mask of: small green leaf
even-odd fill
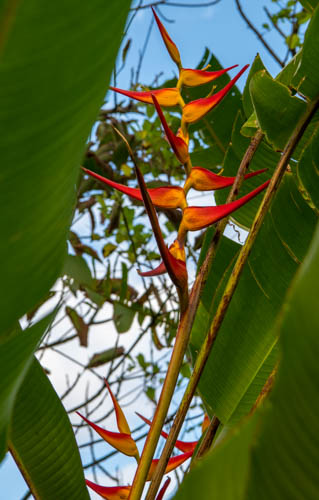
[[[106,243],[108,244],[104,245],[102,252],[103,252],[103,255],[105,258],[109,256],[117,247],[117,246],[111,243]]]
[[[86,262],[83,257],[79,256],[68,255],[66,259],[64,264],[63,273],[75,280],[78,285],[86,285],[92,287],[93,281],[90,270]]]
[[[94,354],[92,358],[90,360],[87,366],[87,368],[99,367],[111,361],[124,354],[124,348],[122,347],[114,347],[116,348],[111,348],[106,350],[99,353]]]
[[[117,301],[114,305],[113,320],[116,327],[118,333],[123,333],[127,332],[130,328],[132,324],[136,311],[128,306],[118,302]]]
[[[88,344],[88,336],[89,326],[85,323],[83,319],[77,312],[77,311],[69,306],[66,306],[65,311],[67,315],[70,319],[78,335],[80,341],[80,345],[83,346],[87,346]]]

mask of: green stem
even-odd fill
[[[149,489],[146,500],[153,500],[155,496],[167,463],[182,425],[201,376],[227,310],[236,288],[245,264],[249,255],[258,233],[285,171],[291,156],[311,119],[319,107],[319,98],[308,105],[308,109],[298,123],[284,150],[255,218],[246,241],[239,255],[227,284],[217,310],[211,326],[196,360],[194,368],[180,405],[157,467],[154,478]]]
[[[218,245],[227,223],[227,219],[223,219],[218,223],[217,228],[203,264],[192,288],[187,309],[181,317],[171,358],[161,394],[147,439],[141,456],[141,460],[135,475],[130,494],[130,500],[139,500],[143,490],[149,468],[153,457],[174,391],[180,369],[186,350],[190,334],[200,299],[202,290],[206,282],[207,276]],[[262,131],[258,131],[252,140],[245,154],[240,166],[234,183],[227,199],[228,202],[233,200],[237,194],[244,177],[245,172],[250,163],[253,156],[263,137]],[[166,467],[167,462],[178,436],[176,435],[174,442],[168,441],[170,449],[169,454],[162,456],[157,468],[153,482],[156,487],[154,497]],[[150,490],[154,487],[152,482]]]

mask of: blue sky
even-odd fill
[[[160,10],[168,19],[175,20],[171,23],[163,20],[168,32],[179,48],[181,54],[184,67],[193,67],[197,65],[204,51],[205,47],[209,48],[225,67],[237,64],[241,67],[248,63],[251,64],[258,51],[271,75],[276,75],[279,70],[279,66],[266,51],[252,32],[246,26],[237,11],[234,0],[222,0],[217,5],[209,7],[193,9],[162,6]],[[175,73],[175,66],[167,53],[156,26],[154,22],[152,29],[148,48],[141,66],[140,81],[149,85],[157,73],[164,72],[163,78],[172,77]],[[119,76],[117,86],[128,89],[130,84],[132,67],[136,67],[152,17],[150,9],[144,9],[137,14],[127,36],[132,39],[131,47],[128,53],[126,66]],[[17,500],[21,499],[26,490],[23,480],[17,471],[14,463],[10,460],[6,460],[0,467],[1,499],[9,500]],[[260,28],[263,22],[267,21],[263,8],[265,4],[271,12],[274,8],[274,3],[269,0],[241,0],[247,16]],[[285,54],[281,39],[275,31],[265,37],[270,45],[278,52],[281,57]],[[243,87],[246,76],[240,79],[239,88]],[[183,3],[195,3],[196,0],[183,0]],[[140,2],[134,1],[133,6]],[[144,0],[145,4],[151,2]],[[235,74],[235,69],[230,75]]]

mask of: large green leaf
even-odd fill
[[[269,142],[273,145],[274,149],[284,149],[285,146],[296,124],[305,111],[306,107],[306,103],[299,98],[292,96],[289,90],[286,86],[270,77],[264,69],[255,74],[251,80],[249,88],[254,108],[260,128],[265,134]]]
[[[282,352],[282,360],[278,376],[278,383],[271,398],[271,408],[264,417],[264,423],[258,443],[252,454],[252,469],[247,498],[251,500],[259,499],[290,500],[297,500],[301,499],[316,500],[319,496],[318,470],[319,466],[319,404],[318,400],[319,368],[318,362],[319,350],[319,322],[318,307],[319,285],[319,225],[314,240],[302,267],[296,279],[291,293],[287,302],[282,309],[282,315],[279,326]]]
[[[12,411],[17,393],[29,369],[33,359],[33,354],[36,347],[50,322],[53,318],[53,314],[51,314],[23,332],[19,325],[10,336],[0,344],[0,357],[1,361],[0,366],[0,462],[4,456],[7,446],[6,446],[8,430]]]
[[[281,187],[265,220],[238,285],[198,387],[209,410],[214,413],[225,423],[230,419],[234,422],[252,406],[274,365],[276,358],[276,337],[273,328],[282,301],[300,263],[303,259],[308,247],[317,219],[314,212],[305,201],[297,189],[292,174],[286,174]],[[214,280],[218,285],[206,287],[204,293],[206,304],[211,304],[208,315],[212,318],[229,274],[229,256],[222,246],[219,251],[219,261],[214,264],[211,273],[216,274]],[[192,332],[192,351],[194,356],[202,344],[206,330],[198,314]]]
[[[66,238],[71,219],[75,196],[75,184],[86,141],[106,92],[129,6],[130,0],[111,2],[100,0],[81,2],[76,0],[45,2],[38,0],[21,0],[17,2],[1,1],[0,10],[0,65],[1,85],[0,94],[1,122],[0,156],[2,165],[0,176],[0,219],[2,241],[7,243],[0,248],[1,276],[1,321],[3,329],[9,328],[20,317],[40,300],[59,275],[66,252]]]
[[[249,472],[250,464],[250,452],[251,442],[255,432],[256,424],[258,420],[255,418],[249,420],[239,429],[234,429],[231,435],[219,445],[204,459],[200,460],[186,477],[174,498],[177,500],[192,500],[195,498],[201,498],[201,500],[210,500],[214,499],[227,500],[243,500],[244,494]]]
[[[175,497],[177,499],[190,500],[199,496],[204,499],[243,500],[270,499],[281,500],[316,500],[319,496],[318,474],[319,460],[318,450],[319,446],[319,409],[317,396],[319,379],[318,357],[319,353],[319,316],[317,310],[317,304],[319,292],[319,225],[315,237],[290,293],[286,298],[279,314],[275,333],[280,334],[282,357],[276,385],[270,397],[270,404],[262,411],[258,411],[252,418],[246,419],[209,452],[207,456],[200,460],[185,478]]]
[[[55,500],[60,499],[77,500],[90,498],[85,485],[83,472],[79,453],[73,432],[68,417],[60,400],[38,361],[35,359],[19,391],[14,408],[11,429],[9,437],[10,441],[10,449],[22,472],[32,490],[34,497],[43,500]]]

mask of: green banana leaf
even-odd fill
[[[10,427],[11,450],[37,498],[88,498],[79,455],[69,420],[55,392],[41,368],[35,360],[29,372],[31,355],[42,333],[40,323],[28,331],[7,340],[7,332],[14,328],[19,318],[41,301],[60,274],[66,254],[66,240],[73,214],[77,176],[90,131],[105,96],[122,35],[130,1],[106,2],[102,0],[79,2],[74,0],[49,2],[23,0],[19,2],[0,2],[0,73],[1,77],[0,100],[0,125],[1,129],[0,152],[2,163],[0,178],[0,220],[3,244],[0,248],[1,276],[0,300],[1,304],[1,323],[0,328],[1,348],[9,350],[2,370],[10,368],[8,364],[15,354],[19,355],[17,367],[10,375],[1,378],[0,391],[7,399],[8,405],[3,412],[2,447],[4,443],[5,429],[14,403],[13,416]],[[25,349],[21,347],[22,335],[28,335]]]
[[[47,2],[33,0],[16,2],[2,2],[0,6],[0,22],[2,34],[0,44],[0,76],[1,80],[0,99],[0,125],[1,129],[0,154],[2,164],[0,178],[0,219],[4,244],[0,247],[1,279],[0,297],[2,306],[1,331],[6,329],[37,303],[59,276],[66,253],[66,238],[72,218],[75,195],[75,185],[87,139],[105,95],[119,46],[130,1],[106,2],[102,0],[79,2],[75,0]]]
[[[282,357],[276,383],[270,398],[270,404],[250,418],[246,418],[211,450],[191,471],[186,477],[174,498],[178,500],[191,500],[200,494],[202,499],[220,498],[227,500],[253,500],[257,499],[294,500],[316,500],[319,495],[318,475],[319,459],[318,451],[319,443],[319,411],[317,398],[319,374],[318,362],[319,348],[319,319],[317,303],[319,292],[319,224],[312,244],[278,315],[275,330],[276,336],[280,335],[281,353]]]

